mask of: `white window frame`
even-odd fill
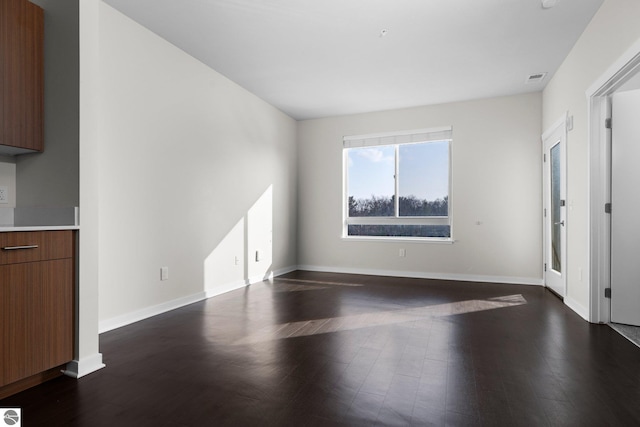
[[[452,134],[453,130],[451,126],[434,128],[384,133],[349,136],[343,137],[343,217],[342,238],[350,240],[411,240],[441,242],[453,242],[452,199],[452,147],[453,141]],[[399,147],[408,144],[448,141],[448,216],[399,216]],[[395,215],[391,217],[349,217],[348,172],[348,149],[355,148],[373,147],[375,146],[394,146],[395,158],[394,182],[395,190]],[[348,225],[448,225],[450,229],[449,237],[421,237],[399,236],[348,236]]]

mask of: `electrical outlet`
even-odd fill
[[[0,203],[5,204],[9,203],[9,199],[8,188],[7,186],[0,186]]]
[[[402,248],[400,249],[399,250],[399,257],[406,257],[406,249]]]
[[[255,256],[255,260],[256,262],[260,262],[261,260],[261,254],[260,250],[256,250]]]
[[[234,263],[236,266],[240,264],[240,261],[238,256],[235,256]]]
[[[168,267],[161,267],[160,272],[160,279],[161,281],[165,281],[168,280],[169,276]]]

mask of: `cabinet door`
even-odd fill
[[[39,151],[43,151],[43,47],[44,27],[43,12],[41,8],[26,0],[1,0],[0,8],[0,104],[0,144]]]
[[[44,261],[40,263],[42,270],[41,305],[43,311],[35,316],[39,321],[35,321],[37,328],[37,341],[33,345],[41,349],[38,372],[67,363],[73,359],[74,333],[74,281],[73,260],[69,258],[57,260]]]
[[[0,317],[2,321],[0,347],[0,386],[11,383],[65,363],[71,360],[73,356],[73,259],[58,260],[0,266]]]
[[[0,302],[2,306],[2,329],[0,371],[1,385],[10,383],[34,374],[35,364],[32,349],[35,333],[34,317],[40,308],[41,304],[37,295],[42,282],[40,263],[24,263],[0,266]]]

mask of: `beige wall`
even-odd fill
[[[514,96],[341,117],[302,121],[298,128],[299,152],[299,264],[305,268],[429,277],[541,284],[542,243],[541,218],[541,94],[535,93]],[[342,222],[342,136],[445,126],[453,125],[452,159],[454,244],[417,242],[349,241],[341,238]],[[398,257],[399,248],[406,248],[406,258]]]
[[[567,146],[568,165],[567,200],[568,204],[567,219],[567,296],[565,300],[569,305],[584,316],[588,313],[589,301],[589,262],[588,207],[589,194],[588,179],[588,133],[587,100],[585,92],[630,46],[640,38],[640,2],[633,0],[606,0],[550,82],[543,93],[543,129],[546,129],[563,114],[567,112],[574,117],[574,129],[568,133]]]
[[[270,273],[292,268],[296,263],[296,122],[292,119],[104,3],[100,7],[100,57],[99,188],[99,319],[108,327],[115,319],[130,320],[150,309],[200,298],[243,285],[246,280],[261,280]],[[169,280],[160,282],[160,269],[169,266]]]

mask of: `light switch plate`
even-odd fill
[[[7,204],[9,203],[9,199],[8,188],[7,186],[0,186],[0,204]]]

